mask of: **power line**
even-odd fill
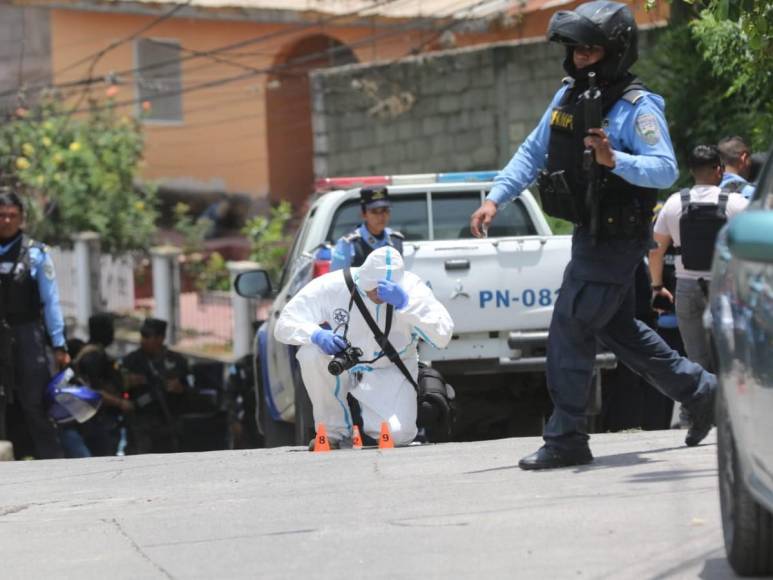
[[[250,78],[262,74],[278,73],[290,69],[297,65],[313,61],[323,56],[345,51],[350,51],[352,46],[357,46],[372,41],[367,37],[357,42],[349,45],[342,44],[328,49],[307,54],[287,61],[281,64],[270,67],[257,68],[253,67],[247,72],[241,74],[200,83],[178,89],[158,93],[154,95],[152,99],[176,96],[187,93],[229,84]],[[150,99],[136,98],[83,109],[75,108],[58,116],[94,111],[106,110],[115,107],[121,107],[139,103]],[[395,35],[395,32],[379,35],[383,37]]]
[[[361,15],[365,12],[405,0],[374,0],[373,5],[368,7],[346,13],[337,14],[317,22],[306,22],[296,27],[282,29],[248,38],[244,40],[218,47],[197,55],[191,55],[181,58],[158,62],[142,67],[136,67],[113,73],[117,76],[126,75],[144,71],[153,70],[173,64],[177,64],[206,55],[213,55],[267,41],[290,34],[294,34],[308,28],[323,27],[339,20]],[[89,85],[104,79],[92,79],[90,75],[85,78],[58,84],[49,84],[27,89],[30,90],[64,89]],[[55,74],[60,74],[84,63],[95,57],[101,58],[100,53],[112,49],[108,47],[92,56],[87,56],[59,71]],[[0,92],[0,97],[11,95],[19,91],[18,87],[13,90]],[[140,30],[131,35],[133,39],[144,31]],[[172,14],[168,14],[158,18],[167,18]],[[174,11],[184,5],[176,5]],[[154,21],[151,25],[155,26],[158,22]],[[192,1],[187,0],[186,5]],[[148,29],[147,25],[144,30]]]
[[[210,120],[200,123],[188,124],[178,128],[188,130],[194,128],[236,122],[243,119],[265,117],[265,113],[257,113],[253,115],[241,115],[222,119]],[[406,56],[414,54],[423,47],[428,45],[447,31],[454,27],[447,25],[435,32],[432,37],[413,47],[407,52]],[[491,0],[481,0],[469,6],[466,1],[462,0],[459,12],[469,12],[489,2]],[[367,43],[371,39],[365,38],[355,43],[334,47],[325,51],[327,52],[344,49]],[[388,62],[386,66],[392,65],[399,61],[401,57]],[[249,99],[254,97],[245,97],[233,100],[236,102]],[[385,33],[376,36],[379,39],[389,35],[389,33]],[[303,57],[316,57],[319,53],[312,53]],[[261,74],[268,73],[267,69],[257,71]],[[213,105],[198,108],[197,110],[206,109]],[[295,126],[306,124],[305,121]],[[458,25],[461,23],[457,21],[453,25]],[[154,145],[150,141],[148,145]],[[168,145],[171,143],[167,142],[164,144]],[[375,71],[378,75],[380,71]]]

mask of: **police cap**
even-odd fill
[[[361,188],[360,193],[360,201],[363,211],[382,207],[390,207],[390,203],[387,189],[384,185],[379,187],[373,187]]]
[[[140,334],[144,337],[164,336],[166,334],[167,322],[163,320],[155,318],[146,318],[143,323],[140,329]]]

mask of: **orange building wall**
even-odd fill
[[[155,180],[194,180],[202,184],[222,182],[226,191],[248,193],[261,197],[269,192],[269,166],[265,106],[268,76],[260,74],[246,80],[183,94],[184,122],[176,124],[146,123],[146,155],[143,177]],[[180,19],[169,19],[142,36],[177,41],[182,47],[204,51],[286,29],[289,33],[239,49],[237,55],[219,55],[255,68],[270,68],[302,38],[320,33],[320,29],[308,28],[298,31],[297,26]],[[52,64],[55,84],[87,77],[88,62],[69,71],[65,68],[115,41],[130,35],[152,21],[154,17],[109,13],[51,10]],[[419,34],[401,32],[377,42],[365,42],[374,35],[371,28],[332,28],[327,27],[323,32],[350,46],[360,61],[392,59],[406,55],[420,40]],[[183,87],[242,74],[243,69],[203,58],[183,62],[182,72]],[[121,45],[101,58],[94,70],[95,77],[136,67],[132,42]],[[136,98],[133,78],[127,75],[115,99],[119,102]],[[104,99],[106,85],[96,84],[92,94]],[[122,108],[124,114],[134,114],[137,104]]]
[[[267,91],[272,90],[269,75],[259,74],[245,80],[183,94],[183,122],[175,124],[146,123],[146,149],[143,178],[203,185],[231,192],[244,192],[260,198],[270,193],[272,166],[275,186],[279,175],[290,175],[302,165],[310,167],[309,143],[300,143],[296,151],[287,143],[293,139],[274,139],[272,143],[281,143],[283,151],[270,151],[268,146]],[[416,47],[425,43],[425,49],[444,48],[431,31],[414,32],[357,27],[299,28],[298,24],[264,24],[245,22],[171,18],[155,26],[142,36],[177,41],[183,47],[199,51],[205,51],[264,35],[274,35],[268,39],[219,56],[254,68],[267,69],[283,62],[301,40],[323,33],[350,47],[360,62],[396,59],[407,55]],[[89,62],[73,68],[68,67],[114,42],[133,34],[157,18],[150,16],[51,9],[52,68],[55,84],[87,77]],[[541,10],[546,0],[529,0],[523,12],[515,11],[507,18],[493,24],[489,33],[454,35],[455,46],[529,38],[543,38],[553,9]],[[244,69],[207,58],[196,58],[182,63],[183,87],[243,74]],[[94,77],[135,67],[134,41],[121,45],[104,55],[94,68]],[[644,10],[645,0],[632,0],[639,24],[662,22],[667,16],[666,3],[658,3],[659,10],[650,12]],[[298,127],[308,125],[309,107],[303,104],[287,104],[281,116],[281,123],[293,118],[293,107],[298,107]],[[136,98],[134,77],[126,75],[115,99],[120,102]],[[105,84],[95,84],[92,95],[104,98]],[[122,107],[125,114],[136,114],[137,104]],[[560,5],[560,9],[572,9],[578,2]],[[284,192],[272,192],[274,197],[284,197]],[[271,128],[276,133],[277,121]]]

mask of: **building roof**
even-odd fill
[[[438,19],[473,19],[484,18],[504,13],[515,7],[545,0],[426,0],[189,0],[67,0],[11,0],[16,5],[42,6],[83,10],[146,13],[159,13],[166,12],[175,5],[184,5],[176,15],[186,17],[223,12],[238,12],[245,16],[261,14],[263,19],[281,21],[316,18],[321,15],[336,16],[350,15],[354,20],[366,18],[409,19],[417,18]]]

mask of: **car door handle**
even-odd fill
[[[445,261],[445,270],[449,271],[468,270],[470,267],[470,261],[467,259],[449,259]]]

